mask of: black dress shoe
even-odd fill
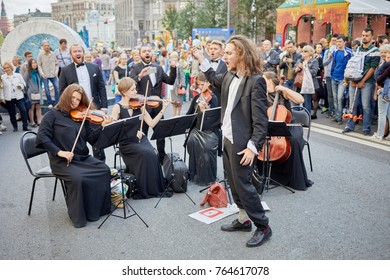
[[[247,247],[255,247],[260,246],[269,239],[272,235],[272,231],[270,227],[268,226],[263,230],[257,229],[254,234],[253,236],[246,244]]]
[[[252,225],[251,221],[247,221],[243,223],[240,223],[236,218],[231,224],[223,225],[221,226],[221,230],[229,232],[240,231],[250,232],[252,229]]]
[[[27,128],[23,128],[23,131],[31,131],[31,129]]]
[[[13,129],[13,132],[17,132],[18,130],[17,126],[16,128],[15,126]]]

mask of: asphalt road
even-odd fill
[[[234,215],[209,225],[204,224],[187,216],[201,209],[199,203],[205,193],[198,193],[202,187],[189,183],[188,194],[198,205],[193,204],[184,194],[175,194],[170,198],[165,198],[154,208],[158,199],[130,200],[130,204],[148,224],[148,228],[135,216],[125,220],[111,216],[101,229],[97,229],[101,221],[88,223],[85,228],[75,229],[69,220],[63,195],[59,189],[55,202],[51,200],[54,179],[43,179],[38,182],[31,216],[27,215],[28,206],[33,178],[28,172],[19,149],[19,142],[22,132],[7,131],[0,135],[0,241],[0,260],[44,259],[123,260],[131,259],[142,260],[174,259],[195,260],[215,259],[300,260],[339,260],[360,259],[369,260],[390,260],[390,230],[389,143],[377,144],[357,137],[340,135],[338,128],[327,127],[327,120],[322,120],[322,124],[313,129],[310,141],[314,170],[310,173],[306,148],[304,152],[309,177],[315,184],[307,191],[292,193],[280,187],[266,192],[263,198],[271,209],[268,214],[273,232],[272,239],[259,248],[246,248],[245,243],[252,233],[226,233],[220,231],[220,226],[233,220]],[[184,136],[175,136],[173,140],[173,149],[183,155]],[[113,166],[114,153],[113,148],[106,148],[107,165]],[[218,157],[218,176],[222,178],[222,162]],[[32,163],[37,166],[47,163],[47,157]],[[8,116],[2,115],[6,125],[11,128]],[[170,151],[168,140],[166,150]],[[188,107],[188,101],[183,107]]]

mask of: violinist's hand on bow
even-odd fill
[[[106,115],[108,116],[105,116],[103,121],[101,125],[104,127],[106,125],[112,122],[113,121],[113,117],[110,115]]]
[[[199,107],[202,113],[203,112],[204,112],[205,109],[209,109],[209,105],[204,101],[202,101],[199,103]]]
[[[138,130],[137,133],[137,137],[139,140],[140,142],[141,140],[144,135],[142,131]]]
[[[253,151],[248,148],[245,149],[240,152],[236,154],[239,155],[243,155],[243,156],[240,162],[241,165],[245,166],[249,165],[250,166],[253,164],[254,158],[256,155]]]
[[[66,151],[62,151],[62,150],[58,152],[57,155],[57,156],[67,159],[68,164],[72,161],[74,154],[74,153]]]

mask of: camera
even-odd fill
[[[147,72],[150,76],[150,74],[154,74],[157,73],[157,68],[155,67],[149,67],[147,68]]]

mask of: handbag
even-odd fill
[[[41,94],[39,93],[32,93],[31,96],[31,100],[34,101],[40,101],[41,97]]]
[[[183,85],[182,87],[179,87],[177,92],[179,95],[183,95],[186,94],[186,89]]]
[[[211,207],[219,208],[223,208],[227,206],[227,195],[226,191],[224,187],[221,183],[217,182],[216,182],[211,185],[210,185],[206,194],[202,201],[201,200],[200,206],[204,206],[207,202]]]
[[[301,88],[302,87],[303,79],[303,71],[301,71],[297,73],[294,80],[294,86],[298,88]]]

